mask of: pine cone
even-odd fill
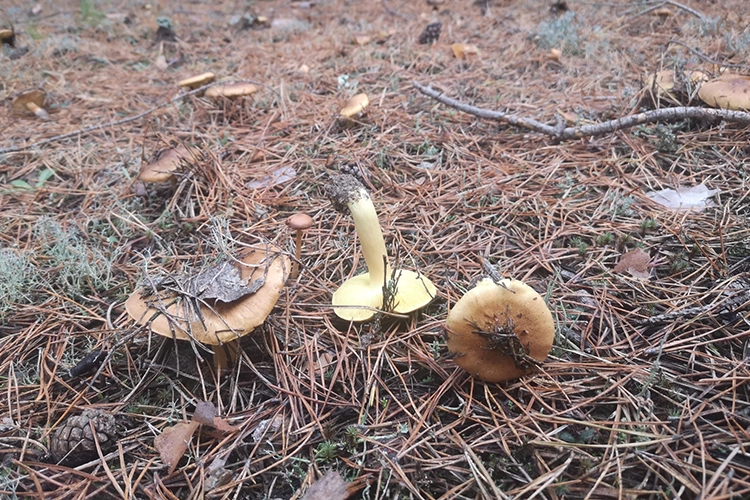
[[[420,35],[418,41],[419,44],[431,44],[435,42],[439,39],[441,32],[441,22],[433,22],[435,23],[428,24]]]
[[[55,461],[61,461],[70,465],[78,465],[94,459],[97,455],[92,428],[96,431],[96,438],[103,453],[112,449],[117,439],[116,422],[114,416],[102,410],[94,409],[86,409],[81,415],[68,417],[55,431],[50,440],[50,453]]]

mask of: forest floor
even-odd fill
[[[331,469],[347,481],[352,498],[718,499],[750,497],[749,281],[750,263],[748,125],[693,119],[645,124],[598,136],[566,141],[496,121],[483,120],[439,103],[414,89],[415,81],[471,105],[553,124],[557,113],[569,125],[595,123],[680,103],[704,107],[691,91],[659,96],[647,79],[661,70],[750,73],[750,14],[746,0],[674,3],[644,2],[461,1],[355,2],[341,0],[177,2],[135,0],[3,1],[0,22],[16,31],[15,48],[4,44],[0,62],[0,311],[0,498],[299,498]],[[168,275],[179,280],[251,245],[276,245],[294,261],[295,236],[284,222],[297,211],[311,215],[314,225],[303,234],[299,277],[289,278],[266,322],[242,339],[239,356],[230,369],[218,370],[201,346],[153,334],[128,315],[123,303],[140,285]],[[483,271],[483,262],[535,288],[547,302],[557,325],[554,347],[537,373],[499,384],[480,381],[456,366],[445,346],[445,315]],[[437,286],[437,298],[419,313],[401,317],[381,312],[373,321],[352,324],[335,318],[330,297],[345,279],[365,270],[352,219],[333,210],[325,189],[342,170],[362,178],[378,212],[391,259],[423,274]],[[89,409],[116,423],[98,439],[98,449],[54,456],[57,432]],[[170,469],[154,440],[166,429],[190,420],[200,401],[212,402],[224,425],[200,426]],[[198,149],[171,184],[144,185],[137,180],[143,159],[178,143]],[[223,79],[256,81],[258,93],[238,100],[216,100],[179,89],[178,80],[208,71]],[[12,97],[35,87],[46,91],[47,120],[11,114]],[[656,203],[653,191],[704,186],[711,190],[689,211]],[[338,115],[350,96],[367,93],[371,102],[365,113],[345,121]],[[423,28],[437,20],[443,25],[437,42],[419,44]],[[456,58],[453,43],[472,44],[479,52]],[[94,352],[90,369],[69,371]]]

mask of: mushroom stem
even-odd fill
[[[298,229],[296,230],[295,247],[295,259],[292,265],[291,275],[291,279],[294,280],[298,277],[299,269],[299,262],[301,258],[302,231],[303,230]]]
[[[39,118],[45,120],[49,119],[49,115],[48,112],[33,102],[27,102],[26,105],[27,109],[35,114]]]
[[[371,284],[383,284],[383,280],[387,275],[386,261],[387,254],[382,231],[373,202],[366,190],[360,186],[357,192],[350,197],[347,205],[355,224],[355,229],[359,239],[363,255],[369,271]]]

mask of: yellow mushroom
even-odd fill
[[[342,319],[352,321],[365,321],[371,319],[378,310],[386,309],[390,312],[405,314],[418,310],[430,303],[436,295],[436,286],[422,274],[408,270],[391,268],[387,261],[387,253],[381,228],[372,199],[361,183],[353,176],[345,174],[336,177],[331,181],[328,192],[334,206],[339,212],[351,214],[367,267],[368,272],[351,278],[343,283],[334,293],[332,299],[335,314]],[[384,287],[390,295],[388,304],[384,304]]]

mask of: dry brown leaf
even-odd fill
[[[624,273],[626,272],[639,279],[648,279],[650,276],[649,264],[651,259],[648,253],[647,253],[638,247],[621,256],[619,261],[614,268],[615,273]]]
[[[280,415],[275,415],[273,418],[264,420],[259,423],[253,432],[252,435],[254,442],[258,442],[266,435],[270,436],[275,432],[283,425],[284,421],[283,417]]]
[[[218,430],[224,432],[232,432],[238,430],[239,428],[235,426],[230,425],[227,421],[220,417],[215,416],[212,421],[211,425]]]
[[[192,419],[190,423],[182,422],[170,427],[166,427],[160,435],[155,437],[154,441],[154,445],[160,455],[162,462],[169,467],[168,474],[172,474],[187,449],[188,444],[199,424],[199,423]]]
[[[347,482],[343,480],[339,473],[335,471],[329,471],[328,473],[310,486],[300,500],[344,500],[348,497],[347,486]]]
[[[293,180],[296,176],[296,171],[292,166],[286,165],[281,165],[283,166],[274,167],[272,171],[267,171],[269,174],[246,183],[246,187],[253,189],[262,189],[271,187]]]
[[[194,410],[193,420],[199,423],[213,426],[214,420],[216,416],[216,408],[214,404],[210,402],[206,401],[201,401],[196,404],[195,412]]]

